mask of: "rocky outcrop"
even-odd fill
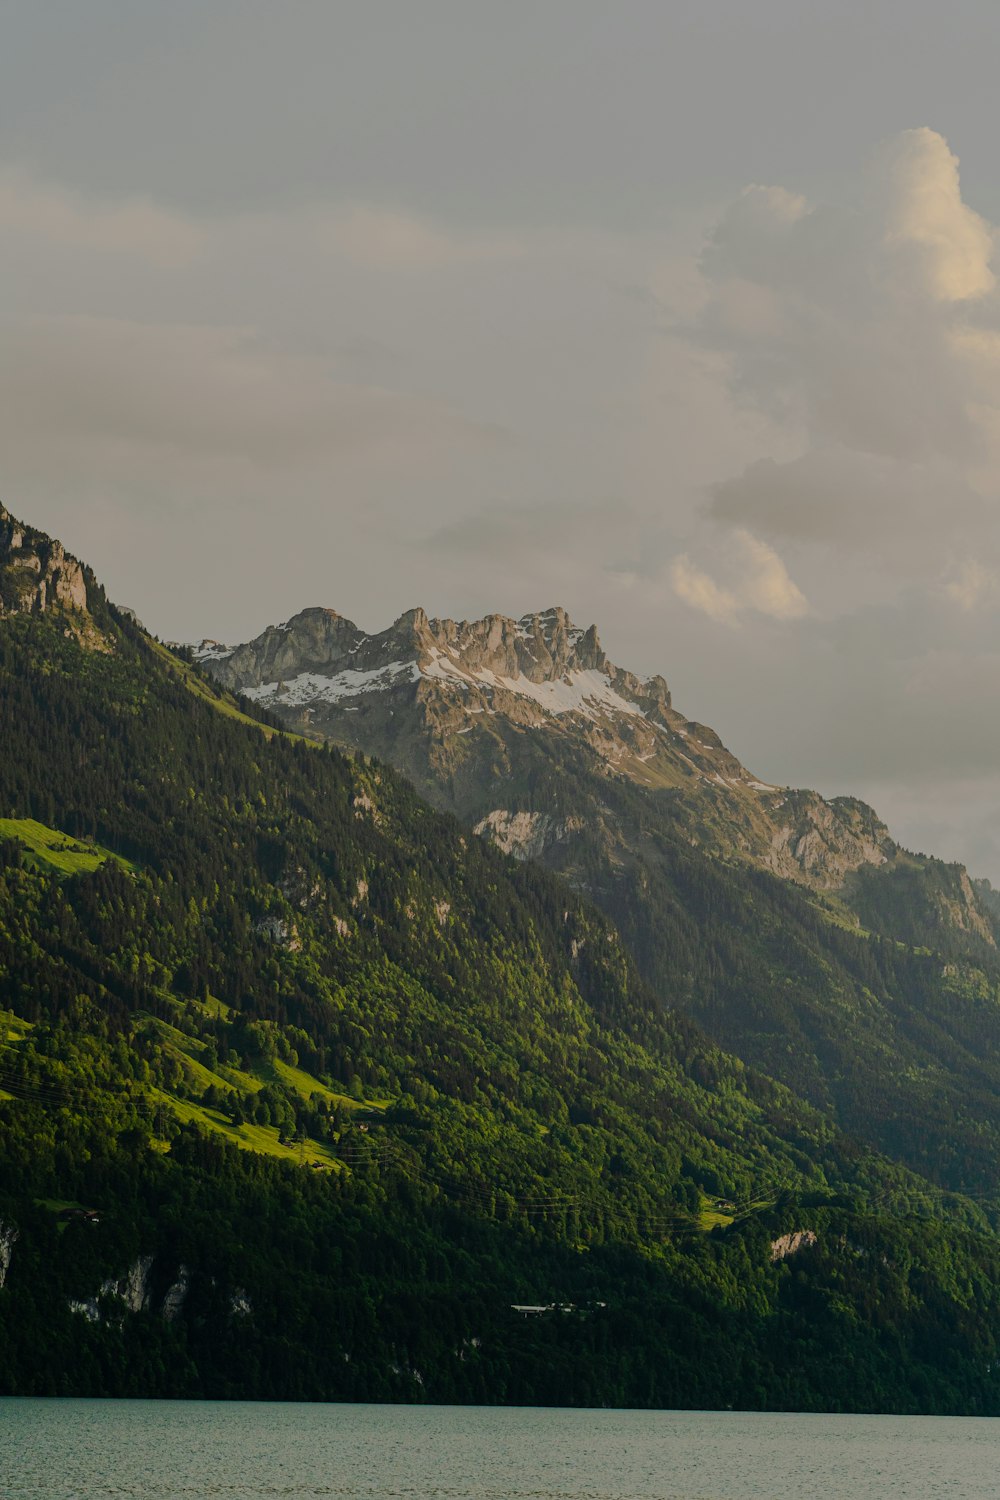
[[[489,839],[506,853],[521,861],[541,858],[552,843],[566,838],[568,831],[565,822],[560,823],[547,814],[538,812],[514,812],[503,809],[495,809],[473,827],[476,833]]]
[[[953,891],[941,897],[941,903],[945,924],[976,936],[991,944],[994,942],[992,927],[987,915],[989,908],[976,889],[980,883],[972,881],[964,867],[952,866],[954,885]]]
[[[180,1316],[184,1308],[190,1287],[190,1269],[182,1262],[179,1267],[175,1281],[171,1284],[164,1296],[161,1308],[161,1315],[166,1322],[173,1322]]]
[[[770,1252],[772,1262],[777,1263],[816,1245],[818,1238],[815,1232],[809,1229],[788,1232],[771,1242]]]
[[[106,1279],[92,1296],[68,1301],[69,1310],[93,1323],[109,1322],[120,1323],[124,1315],[148,1312],[153,1306],[153,1255],[137,1257],[121,1277]],[[190,1267],[182,1262],[177,1267],[175,1275],[159,1304],[159,1316],[167,1323],[176,1322],[185,1312],[194,1276]],[[226,1292],[220,1289],[223,1305],[231,1317],[242,1319],[253,1316],[252,1303],[244,1287],[235,1287]]]
[[[104,1280],[95,1296],[81,1300],[71,1299],[68,1304],[70,1310],[85,1317],[92,1322],[101,1322],[105,1310],[117,1303],[119,1312],[124,1311],[134,1314],[148,1309],[150,1301],[150,1290],[153,1255],[148,1255],[137,1258],[121,1277]]]
[[[107,1295],[117,1296],[131,1313],[136,1313],[145,1309],[149,1306],[150,1288],[150,1277],[153,1261],[151,1254],[137,1259],[117,1283],[105,1283],[102,1291]]]
[[[228,1302],[230,1315],[237,1318],[250,1318],[253,1313],[252,1303],[245,1289],[237,1287],[230,1292]]]
[[[302,945],[297,925],[294,920],[289,920],[282,916],[271,914],[258,919],[254,924],[255,931],[267,940],[292,952],[300,952]]]
[[[15,1226],[0,1221],[0,1290],[4,1287],[12,1258],[14,1245],[18,1237],[18,1231]]]
[[[67,1305],[70,1311],[85,1318],[90,1322],[96,1323],[101,1321],[101,1310],[97,1296],[84,1299],[69,1299]]]
[[[87,586],[83,567],[79,561],[65,552],[62,544],[17,522],[4,507],[0,506],[0,614],[41,613],[55,608],[85,614],[88,610]]]
[[[775,826],[765,863],[776,873],[803,880],[820,890],[839,890],[849,874],[863,866],[882,866],[898,852],[886,826],[869,806],[854,798],[842,797],[827,801],[814,792],[783,791],[764,800]]]
[[[150,1304],[150,1273],[153,1268],[153,1256],[139,1256],[114,1287],[112,1294],[119,1297],[130,1313],[142,1313]]]

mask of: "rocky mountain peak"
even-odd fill
[[[559,605],[514,618],[494,612],[472,621],[429,617],[421,607],[407,610],[384,631],[370,635],[331,609],[307,609],[236,649],[205,642],[196,655],[218,681],[264,705],[294,728],[390,759],[413,775],[423,789],[513,851],[570,836],[547,802],[534,804],[535,777],[545,787],[552,767],[563,763],[604,782],[630,783],[658,799],[668,818],[689,825],[691,841],[723,855],[746,859],[823,889],[837,889],[858,866],[881,865],[895,856],[888,830],[862,804],[830,804],[813,792],[797,793],[760,781],[729,752],[714,731],[674,710],[666,680],[658,675],[643,679],[609,661],[594,625],[581,629]],[[605,817],[597,791],[586,815],[596,827]]]
[[[88,613],[87,586],[83,567],[79,561],[66,552],[61,543],[15,519],[5,507],[0,504],[0,614],[41,613],[54,609],[61,609],[84,615]]]
[[[641,855],[658,862],[666,839],[676,837],[723,859],[745,861],[824,892],[843,892],[857,872],[894,871],[902,858],[886,826],[867,805],[849,797],[832,799],[761,781],[729,751],[714,731],[675,710],[663,676],[641,678],[609,661],[593,625],[581,630],[559,605],[514,619],[494,612],[472,622],[430,617],[420,608],[409,609],[382,632],[370,635],[330,609],[308,609],[236,649],[205,642],[196,655],[222,685],[247,694],[296,730],[385,760],[403,769],[432,801],[466,819],[475,830],[518,857],[545,859],[594,892],[613,892]],[[932,911],[951,928],[991,944],[993,931],[967,878],[934,871]]]
[[[515,619],[495,613],[478,620],[457,622],[447,619],[425,620],[425,627],[420,633],[420,645],[431,663],[446,659],[461,671],[493,675],[514,692],[519,678],[531,684],[562,682],[578,672],[610,670],[593,625],[586,632],[575,627],[564,609],[557,607]]]
[[[397,629],[411,629],[415,632],[426,630],[429,624],[426,612],[418,606],[403,613],[394,624]]]
[[[494,613],[473,622],[431,617],[420,607],[403,612],[385,631],[370,635],[331,609],[308,608],[235,649],[205,640],[194,654],[226,685],[280,707],[334,703],[405,688],[421,697],[421,687],[440,694],[485,695],[495,698],[532,700],[531,714],[584,714],[646,711],[646,704],[669,707],[669,693],[662,677],[643,682],[609,663],[594,627],[579,629],[559,606],[515,619]]]

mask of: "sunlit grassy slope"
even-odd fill
[[[174,1095],[162,1090],[154,1089],[151,1096],[171,1109],[183,1123],[198,1123],[203,1128],[220,1135],[241,1149],[306,1165],[318,1165],[330,1170],[342,1170],[342,1164],[327,1146],[308,1138],[300,1142],[284,1143],[279,1140],[279,1132],[276,1127],[245,1123],[236,1125],[220,1111]]]
[[[49,866],[66,875],[92,871],[110,858],[128,869],[134,868],[128,861],[99,845],[81,842],[64,833],[31,819],[0,818],[0,838],[16,840],[22,845],[30,862],[36,865]]]
[[[298,1094],[305,1102],[318,1095],[325,1103],[350,1111],[384,1108],[389,1101],[360,1101],[329,1087],[302,1068],[277,1058],[255,1064],[253,1071],[220,1062],[215,1069],[205,1064],[208,1049],[204,1043],[160,1018],[147,1017],[146,1025],[156,1033],[165,1050],[180,1063],[186,1091],[216,1089],[223,1100],[258,1093],[267,1083],[276,1082]],[[307,1165],[316,1165],[339,1170],[342,1166],[328,1145],[308,1138],[303,1141],[281,1142],[278,1128],[246,1121],[236,1125],[223,1110],[167,1090],[153,1089],[152,1095],[154,1102],[170,1108],[183,1123],[197,1122],[204,1129],[219,1134],[242,1149]]]

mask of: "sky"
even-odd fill
[[[0,497],[13,513],[58,536],[164,639],[239,641],[309,605],[324,604],[377,631],[414,605],[454,619],[565,606],[621,666],[666,676],[680,710],[708,724],[763,779],[865,797],[906,846],[958,860],[1000,884],[1000,181],[996,168],[1000,11],[993,2],[664,0],[356,0],[0,0]]]

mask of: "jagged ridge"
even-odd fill
[[[61,543],[19,522],[0,503],[0,617],[9,613],[40,613],[49,608],[58,607],[84,614],[88,612],[87,587],[83,565],[64,550]]]
[[[740,763],[713,731],[676,711],[663,676],[643,679],[609,661],[594,627],[576,628],[564,609],[556,607],[515,620],[495,613],[473,622],[429,618],[421,608],[406,612],[385,632],[370,635],[332,610],[311,608],[235,649],[204,641],[194,655],[217,680],[274,710],[292,725],[395,760],[424,784],[420,758],[404,750],[399,716],[426,739],[425,761],[433,768],[438,801],[445,778],[465,788],[474,745],[459,742],[473,736],[491,758],[496,740],[511,732],[535,731],[585,745],[592,768],[656,792],[669,792],[687,811],[688,836],[715,853],[741,857],[820,889],[837,889],[853,870],[893,859],[897,847],[874,811],[855,798],[824,799],[814,792],[792,792],[762,781]],[[543,853],[546,839],[571,836],[574,830],[541,806],[483,806],[479,797],[454,796],[449,804],[512,853],[526,857]]]

